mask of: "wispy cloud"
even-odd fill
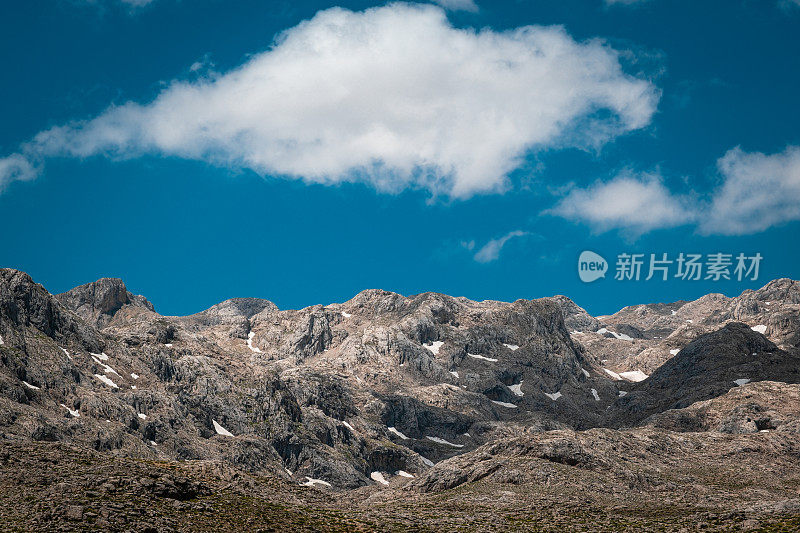
[[[528,232],[520,230],[516,230],[510,232],[503,236],[495,239],[490,240],[473,255],[474,260],[480,263],[487,263],[497,260],[501,251],[508,241],[514,238],[528,235]],[[474,241],[470,242],[474,245]],[[471,251],[472,247],[469,248]]]
[[[474,0],[434,0],[435,3],[449,10],[457,11],[461,10],[471,12],[477,12],[479,9],[477,5]]]
[[[520,165],[528,152],[573,146],[598,145],[649,124],[661,93],[651,82],[624,74],[616,52],[599,40],[576,42],[563,28],[532,26],[503,32],[453,28],[442,9],[432,5],[396,3],[359,12],[334,7],[279,35],[271,50],[255,55],[240,67],[225,74],[193,81],[173,81],[151,104],[129,103],[112,107],[95,118],[50,129],[39,134],[21,150],[35,159],[59,156],[80,158],[101,155],[128,159],[149,153],[180,157],[317,183],[366,182],[381,191],[394,192],[406,188],[426,189],[434,194],[463,198],[480,193],[505,191],[509,173]]]

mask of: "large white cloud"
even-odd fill
[[[679,226],[694,223],[697,215],[697,210],[692,202],[669,191],[658,174],[654,173],[637,174],[625,171],[608,182],[598,182],[586,188],[574,188],[548,213],[587,224],[599,231],[607,231],[613,229],[622,229],[635,234],[641,234],[655,229]]]
[[[730,150],[718,162],[718,167],[723,180],[721,187],[714,192],[710,206],[699,229],[704,233],[735,235],[755,233],[787,222],[800,220],[800,147],[790,146],[782,152],[767,154],[757,152],[747,153],[738,148]]]
[[[502,190],[508,186],[507,177],[529,151],[579,145],[597,145],[650,123],[660,92],[649,82],[624,74],[616,52],[601,41],[576,42],[562,27],[528,26],[505,32],[453,28],[440,7],[402,3],[356,12],[334,7],[281,34],[270,50],[253,56],[243,66],[216,78],[192,82],[174,81],[150,104],[129,103],[108,109],[98,117],[41,132],[23,151],[38,157],[56,156],[85,157],[100,154],[126,158],[151,153],[205,161],[314,182],[364,181],[385,192],[414,187],[457,197]]]

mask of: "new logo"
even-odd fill
[[[592,282],[600,278],[604,278],[608,268],[608,264],[604,258],[598,254],[591,251],[584,251],[579,255],[578,266],[578,274],[581,280],[587,283]]]

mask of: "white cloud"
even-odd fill
[[[718,168],[724,180],[722,186],[713,194],[710,207],[700,226],[701,232],[707,234],[741,235],[755,233],[787,222],[800,220],[800,146],[790,146],[782,152],[768,155],[760,152],[746,153],[738,147],[727,152],[718,162]]]
[[[99,154],[127,159],[147,153],[179,157],[326,184],[357,180],[389,192],[411,187],[463,198],[477,193],[499,192],[508,187],[507,174],[519,166],[527,152],[587,144],[599,145],[623,133],[647,126],[661,94],[651,83],[624,74],[616,52],[599,40],[577,42],[561,27],[529,26],[506,32],[453,28],[440,7],[398,3],[357,13],[334,7],[281,34],[271,48],[224,75],[171,83],[151,104],[132,103],[111,107],[96,118],[46,130],[24,147],[27,153],[39,156],[87,157]]]
[[[521,237],[529,234],[527,232],[519,230],[515,230],[499,238],[490,240],[474,254],[474,260],[481,263],[487,263],[497,260],[502,249],[508,241],[516,237]]]
[[[598,182],[586,189],[574,188],[552,209],[547,212],[571,220],[585,223],[599,231],[621,229],[640,234],[659,228],[673,227],[693,223],[696,217],[696,211],[688,199],[672,194],[663,183],[659,175],[654,173],[636,174],[629,172],[622,172],[609,182]]]
[[[479,9],[477,5],[474,0],[434,0],[435,3],[438,4],[446,9],[456,11],[461,10],[471,12],[477,12]]]
[[[0,192],[12,181],[22,181],[34,179],[38,175],[38,170],[29,159],[20,154],[12,154],[4,158],[0,158]]]

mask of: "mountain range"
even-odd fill
[[[432,293],[409,296],[367,289],[346,302],[283,311],[268,300],[237,297],[190,316],[162,316],[144,296],[132,294],[120,279],[106,278],[54,295],[21,270],[0,270],[0,519],[9,530],[291,530],[295,531],[450,530],[785,530],[800,529],[800,282],[781,278],[735,297],[712,293],[697,300],[629,306],[610,316],[593,317],[566,296],[508,302],[478,301]]]

